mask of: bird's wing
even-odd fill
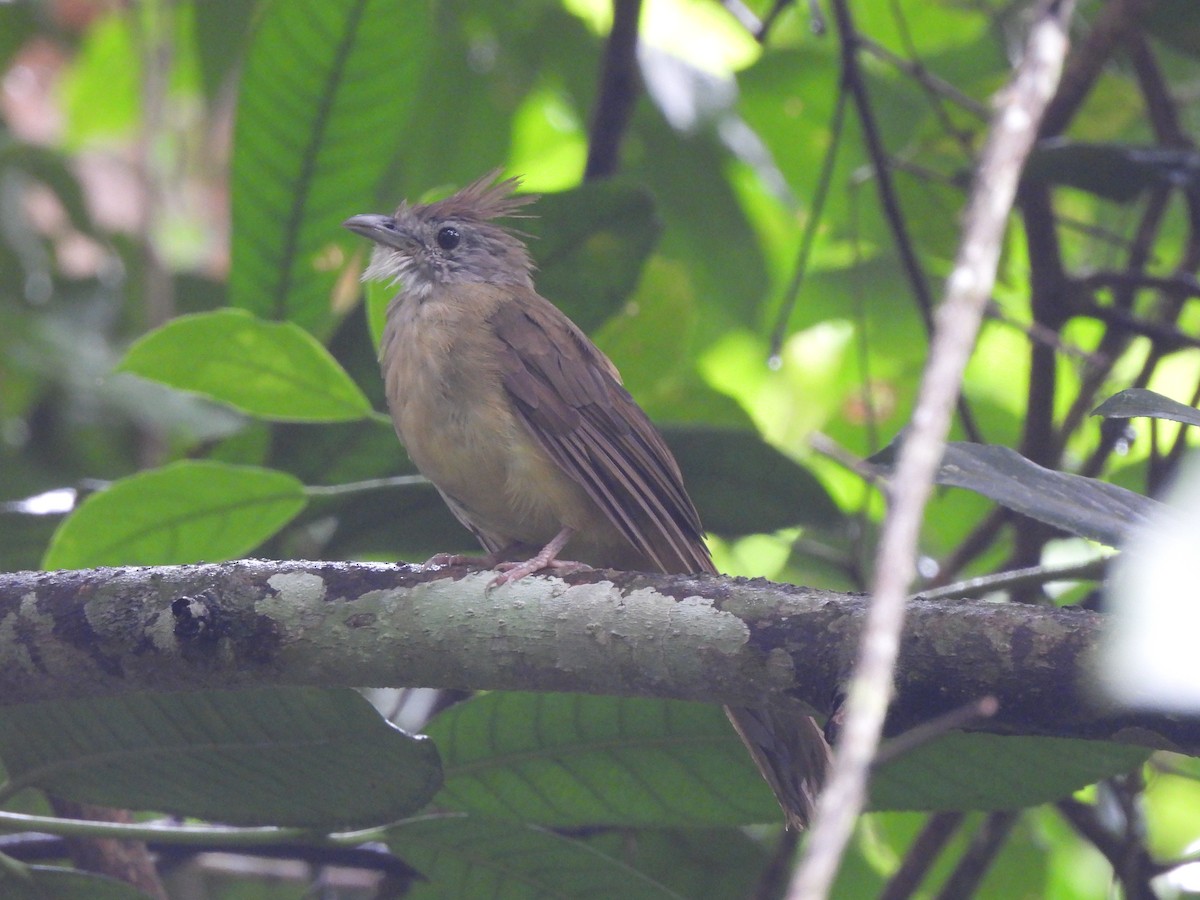
[[[531,290],[515,289],[516,301],[499,305],[489,318],[502,349],[501,380],[523,422],[548,455],[582,487],[632,545],[665,572],[716,572],[703,540],[700,519],[684,487],[677,464],[656,428],[622,385],[616,368],[562,312]]]

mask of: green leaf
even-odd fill
[[[1121,419],[1140,417],[1149,417],[1169,420],[1191,425],[1200,426],[1200,410],[1146,389],[1131,388],[1121,391],[1109,398],[1092,411],[1092,415]]]
[[[225,560],[243,555],[277,532],[306,505],[304,486],[289,474],[262,468],[237,466],[208,461],[182,461],[121,479],[105,490],[90,496],[58,527],[43,560],[43,568],[54,570],[110,565],[156,565]]]
[[[426,804],[442,782],[438,755],[432,741],[406,734],[384,721],[365,699],[349,689],[276,688],[239,691],[145,694],[0,708],[0,752],[13,789],[33,786],[76,801],[125,808],[156,810],[241,825],[273,825],[335,829],[383,824],[414,812]]]
[[[539,293],[553,301],[586,332],[590,332],[619,309],[636,287],[643,267],[654,248],[661,228],[655,214],[654,200],[644,187],[617,181],[588,182],[573,190],[542,196],[530,212],[535,216],[520,226],[534,238],[528,242],[538,266],[536,281]]]
[[[1152,752],[1144,747],[1101,741],[1039,737],[1012,736],[977,733],[949,733],[879,768],[870,788],[871,808],[878,810],[973,810],[1015,809],[1058,800],[1083,787],[1112,776],[1127,773],[1143,764]]]
[[[830,529],[843,518],[841,511],[824,487],[809,471],[763,441],[756,432],[698,426],[674,426],[664,429],[664,434],[683,471],[685,482],[707,530],[725,536],[770,532],[789,526],[802,525]]]
[[[266,4],[252,41],[241,78],[232,163],[232,234],[230,288],[231,303],[270,319],[288,319],[311,331],[326,332],[335,317],[332,298],[352,237],[339,224],[348,216],[377,209],[376,188],[404,140],[409,105],[416,96],[415,79],[431,46],[428,10],[423,5],[394,0],[275,0]]]
[[[24,867],[29,880],[23,880],[5,868],[0,868],[0,894],[7,900],[148,900],[148,895],[138,890],[128,883],[104,876],[75,869],[35,865]]]
[[[241,310],[227,309],[179,317],[136,341],[117,368],[228,404],[250,415],[282,421],[328,422],[361,419],[371,412],[371,404],[331,354],[307,332],[292,323],[267,323]]]
[[[690,827],[687,822],[674,829],[642,829],[636,833],[636,856],[628,854],[630,833],[620,830],[605,830],[591,836],[587,843],[596,849],[635,864],[639,872],[656,880],[685,897],[694,898],[740,900],[753,897],[773,845],[772,840],[762,841],[760,835],[752,835],[749,829],[730,828],[712,829]],[[848,896],[875,896],[873,892]]]
[[[487,897],[496,900],[523,900],[529,898],[619,897],[623,900],[663,900],[681,897],[615,857],[605,854],[583,842],[540,827],[471,816],[456,815],[423,818],[407,822],[389,831],[388,846],[426,876],[428,882],[415,884],[405,896],[413,899]]]
[[[694,827],[778,821],[782,814],[721,710],[713,705],[656,700],[559,694],[491,693],[459,704],[437,717],[427,730],[443,754],[446,783],[436,802],[444,808],[559,827],[590,825],[673,826],[685,822]]]

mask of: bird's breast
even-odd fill
[[[545,544],[564,524],[587,528],[600,513],[584,491],[547,456],[518,417],[500,378],[498,341],[486,320],[487,308],[463,311],[460,304],[432,300],[398,303],[391,308],[380,352],[388,404],[399,437],[419,471],[459,505],[471,524],[500,543]]]

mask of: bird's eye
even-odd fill
[[[452,250],[460,244],[461,240],[461,235],[456,228],[449,226],[444,226],[437,232],[436,239],[438,246],[444,250]]]

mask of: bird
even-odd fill
[[[388,408],[398,436],[416,467],[437,489],[452,513],[478,539],[495,574],[489,589],[545,570],[565,572],[592,567],[673,574],[719,574],[704,539],[704,530],[677,463],[657,428],[624,386],[615,364],[556,306],[537,292],[533,278],[535,267],[520,232],[495,220],[525,216],[536,195],[516,193],[521,181],[493,170],[445,199],[426,204],[401,203],[394,214],[359,214],[342,224],[375,245],[361,279],[385,281],[400,288],[388,306],[379,354]],[[790,827],[806,828],[829,760],[829,747],[817,722],[783,701],[727,709],[728,717],[778,799]],[[433,562],[462,561],[461,557],[440,553]]]

